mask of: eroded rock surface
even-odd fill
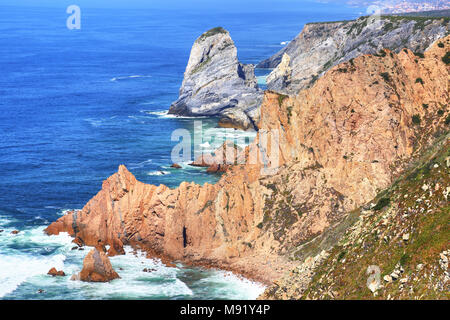
[[[259,117],[259,107],[262,97],[262,91],[258,89],[253,65],[246,65],[239,62],[237,56],[237,50],[229,32],[220,27],[207,31],[196,40],[192,48],[188,64],[185,73],[178,100],[170,106],[169,114],[192,116],[208,115],[221,117],[221,126],[245,129],[253,128]]]
[[[156,254],[191,263],[205,264],[223,268],[229,268],[268,282],[278,278],[296,256],[298,247],[331,227],[349,212],[374,198],[379,191],[390,185],[407,164],[442,132],[447,129],[449,93],[448,87],[449,67],[441,60],[450,49],[450,36],[439,41],[421,59],[409,50],[402,50],[397,54],[387,50],[380,56],[364,55],[334,67],[311,87],[291,97],[267,91],[262,102],[258,136],[245,152],[246,156],[256,154],[261,161],[255,164],[234,165],[229,168],[218,183],[201,185],[184,182],[176,189],[140,183],[124,166],[120,166],[118,172],[104,181],[101,191],[80,211],[72,212],[60,218],[45,230],[49,235],[65,231],[87,245],[110,245],[120,249],[124,244],[137,245]],[[279,170],[266,171],[265,167],[276,164],[266,156],[275,149],[279,154]],[[262,145],[262,133],[267,131],[272,136],[279,135],[279,144]]]
[[[423,18],[387,16],[382,16],[379,21],[371,17],[362,17],[356,20],[339,22],[312,23],[306,24],[302,32],[285,47],[273,56],[256,65],[260,68],[275,68],[267,79],[267,85],[269,89],[288,94],[295,94],[301,89],[309,86],[332,67],[340,63],[347,61],[363,54],[375,54],[385,47],[397,53],[405,47],[416,53],[422,53],[436,40],[448,34],[450,23],[449,18]],[[289,57],[288,65],[285,64],[286,56]]]
[[[75,279],[88,282],[108,282],[115,279],[120,278],[120,277],[114,270],[107,255],[101,250],[94,248],[88,253],[83,262],[83,268],[79,274],[75,278]]]

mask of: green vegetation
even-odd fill
[[[427,104],[422,104],[422,106],[424,109],[428,109],[429,105]]]
[[[287,97],[288,99],[288,96],[283,94],[278,94],[278,102],[280,107],[281,107],[283,102]]]
[[[385,24],[383,28],[384,33],[385,32],[388,32],[394,29],[394,26],[392,22],[388,22],[390,23]]]
[[[422,77],[421,79],[420,77],[416,79],[415,82],[415,83],[419,83],[423,85],[424,83],[422,79]]]
[[[416,114],[412,116],[412,123],[418,125],[421,123],[420,115],[418,114]]]
[[[402,13],[394,14],[398,16],[411,17],[423,17],[430,18],[439,19],[443,17],[450,17],[450,9],[445,9],[441,10],[436,10],[417,12]]]
[[[373,210],[378,211],[382,209],[390,204],[390,198],[381,198],[373,208]]]
[[[380,50],[378,53],[374,54],[375,56],[380,57],[385,57],[387,54],[385,50]]]
[[[290,298],[299,299],[386,299],[390,296],[394,299],[450,299],[450,293],[446,285],[444,269],[439,264],[440,254],[448,248],[450,229],[449,218],[450,206],[441,189],[450,183],[446,160],[450,155],[450,145],[446,142],[449,136],[447,134],[440,137],[436,143],[416,160],[414,166],[395,181],[391,187],[381,193],[389,195],[392,205],[387,211],[367,210],[359,220],[341,236],[336,246],[330,250],[330,255],[324,259],[316,269],[312,280],[305,291],[301,291],[299,295]],[[371,264],[379,267],[381,284],[376,293],[371,292],[367,286],[368,275],[366,271]],[[392,274],[395,270],[400,270],[396,279],[384,280],[384,276]],[[430,186],[429,190],[422,189],[424,185]],[[434,187],[441,186],[438,193]],[[320,247],[314,252],[320,252]]]
[[[450,113],[446,118],[445,123],[446,125],[450,125]]]
[[[386,82],[390,82],[390,77],[389,73],[385,72],[384,73],[380,73],[380,75]]]
[[[292,111],[293,107],[292,106],[288,106],[287,109],[288,122],[290,125],[290,120],[292,115]]]
[[[447,65],[449,65],[450,63],[450,51],[447,51],[445,55],[442,57],[442,61]]]
[[[198,72],[206,65],[211,61],[211,59],[209,56],[207,59],[203,61],[198,65],[191,71],[191,75],[194,74]]]
[[[444,44],[441,42],[439,42],[438,45],[438,47],[443,48],[444,48]]]
[[[415,55],[418,57],[423,59],[424,58],[424,54],[419,52],[414,52],[414,56]]]
[[[201,35],[196,41],[197,42],[199,42],[204,40],[207,38],[221,33],[224,34],[228,33],[224,28],[220,27],[216,27],[216,28],[211,29]]]

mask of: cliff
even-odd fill
[[[201,35],[195,42],[192,48],[177,101],[172,104],[169,110],[170,114],[193,116],[208,115],[221,117],[220,122],[225,126],[237,127],[243,129],[253,128],[259,117],[258,108],[261,102],[262,92],[258,88],[253,65],[246,65],[239,62],[237,56],[237,50],[228,32],[222,28],[218,27],[210,30]]]
[[[103,183],[102,190],[80,211],[70,213],[50,225],[45,231],[49,234],[68,232],[75,237],[77,242],[92,245],[110,245],[111,254],[122,252],[121,247],[127,243],[147,250],[153,255],[198,264],[208,265],[235,270],[266,282],[272,282],[303,258],[301,246],[319,236],[347,217],[348,213],[373,199],[380,191],[390,186],[396,177],[439,136],[448,131],[449,67],[444,57],[450,48],[450,36],[434,44],[421,58],[405,48],[397,54],[387,50],[381,55],[364,55],[332,68],[310,88],[290,97],[267,91],[262,102],[258,136],[244,154],[257,154],[260,160],[257,164],[237,164],[230,167],[217,184],[201,186],[183,181],[177,189],[170,189],[164,185],[154,186],[140,182],[123,166]],[[279,167],[272,171],[265,170],[275,163],[267,162],[267,154],[273,151],[279,153]],[[279,145],[263,145],[263,132],[279,136]]]
[[[258,68],[276,68],[268,78],[267,85],[269,89],[288,94],[295,94],[300,90],[309,86],[333,66],[352,59],[363,54],[377,54],[381,49],[386,48],[398,53],[402,48],[407,48],[420,55],[436,40],[448,34],[450,23],[449,18],[402,17],[398,16],[381,16],[380,21],[375,21],[370,17],[362,17],[356,20],[350,21],[315,23],[306,24],[302,32],[285,47],[273,56],[257,65]],[[284,55],[290,60],[288,65],[280,64]]]
[[[309,243],[302,247],[304,262],[296,266],[266,290],[260,299],[404,299],[412,300],[423,299],[450,299],[449,261],[450,257],[450,231],[449,227],[450,215],[450,137],[447,133],[420,157],[418,161],[388,188],[384,190],[368,204],[355,210],[342,222],[330,232],[326,232],[313,243]]]

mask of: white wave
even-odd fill
[[[141,110],[141,112],[151,115],[156,116],[159,118],[176,119],[198,119],[209,118],[209,116],[183,116],[171,114],[168,114],[168,110],[156,111]]]
[[[256,135],[256,131],[247,131],[237,130],[229,128],[209,128],[203,132],[203,142],[200,146],[204,145],[206,143],[210,144],[210,148],[203,147],[204,151],[214,152],[218,148],[226,141],[230,141],[234,143],[240,147],[240,148],[244,148],[251,143],[255,139]]]
[[[94,127],[98,127],[102,125],[103,124],[105,120],[103,119],[102,119],[87,118],[83,120],[87,122],[90,124]]]
[[[152,159],[150,159],[137,163],[129,163],[128,166],[129,169],[135,169],[142,168],[151,163],[152,163]]]
[[[280,45],[286,45],[290,43],[290,41],[284,41],[280,42]]]
[[[13,256],[0,254],[0,284],[1,282],[0,291],[0,297],[1,297],[15,290],[18,286],[29,278],[36,275],[47,273],[50,268],[54,267],[58,269],[62,269],[64,264],[65,256],[63,255],[59,255],[48,257],[34,257],[27,255],[17,255]]]
[[[60,253],[49,256],[37,255],[22,252],[13,248],[16,246],[21,247],[25,245],[32,247],[41,247],[44,251],[50,246],[61,245],[66,246],[70,246],[72,239],[67,233],[62,233],[57,236],[46,236],[43,231],[44,227],[21,230],[18,235],[11,235],[9,230],[5,230],[4,235],[0,237],[0,297],[12,292],[22,283],[26,281],[30,278],[39,275],[45,275],[51,267],[56,267],[58,270],[63,269],[66,256]]]
[[[257,83],[260,85],[266,85],[267,83],[267,77],[269,76],[258,76],[257,79]]]
[[[110,260],[113,267],[121,277],[108,283],[89,283],[78,281],[73,281],[67,282],[67,286],[75,291],[83,292],[84,298],[104,299],[121,298],[133,299],[159,297],[163,296],[170,297],[181,295],[194,295],[188,286],[177,278],[177,269],[168,267],[163,264],[157,259],[148,259],[145,253],[139,251],[135,252],[131,247],[125,246],[125,255],[111,257]],[[143,268],[152,269],[152,272],[144,272]]]
[[[222,299],[252,300],[255,300],[258,296],[262,294],[266,288],[263,284],[249,280],[245,278],[236,275],[231,272],[223,271],[217,271],[212,275],[200,281],[207,283],[209,287],[210,285],[215,291],[215,295],[222,297]]]
[[[114,77],[109,80],[113,82],[117,81],[137,78],[149,78],[152,76],[148,75],[133,75],[129,76],[115,77]]]
[[[66,208],[62,209],[57,212],[59,216],[60,215],[63,216],[67,214],[68,212],[76,210],[77,209],[64,209]]]
[[[152,171],[147,173],[147,175],[152,176],[159,176],[171,174],[170,173],[169,171],[163,171],[159,170],[161,171]]]

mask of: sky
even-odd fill
[[[207,10],[209,8],[228,10],[232,9],[245,11],[250,10],[256,10],[260,9],[265,11],[271,9],[295,9],[297,6],[300,10],[304,6],[316,2],[326,2],[323,0],[0,0],[0,5],[52,7],[66,7],[73,4],[77,5],[81,7],[96,8],[155,8],[166,9],[170,8],[184,10],[194,10],[203,9]],[[348,0],[337,0],[344,3]]]

